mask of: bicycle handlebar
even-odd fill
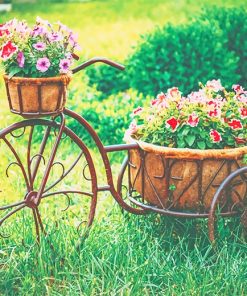
[[[95,57],[85,62],[73,69],[72,68],[72,72],[73,74],[78,72],[83,69],[95,63],[100,62],[107,64],[110,66],[111,66],[120,70],[124,70],[125,68],[124,66],[118,63],[112,61],[103,57]]]

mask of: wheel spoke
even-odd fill
[[[4,221],[17,212],[25,207],[26,207],[25,203],[24,205],[22,205],[11,211],[0,220],[0,227]]]
[[[25,203],[24,199],[23,201],[20,201],[9,205],[0,207],[0,210],[4,210],[15,207],[19,205],[21,205],[25,204]]]

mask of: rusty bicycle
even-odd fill
[[[1,175],[0,192],[0,227],[2,237],[7,237],[12,228],[12,219],[15,219],[15,231],[23,235],[25,231],[30,229],[30,221],[34,221],[34,235],[39,242],[41,233],[47,234],[46,224],[53,220],[49,213],[45,223],[43,219],[53,206],[54,217],[61,206],[60,199],[66,200],[62,213],[71,208],[73,213],[70,217],[78,227],[85,225],[86,232],[93,223],[99,192],[108,191],[123,209],[133,214],[142,215],[154,212],[159,214],[183,218],[208,218],[209,237],[211,241],[215,241],[215,229],[218,216],[227,217],[240,216],[243,225],[247,227],[247,213],[245,203],[247,192],[247,167],[238,168],[233,172],[220,184],[214,184],[214,177],[211,183],[217,190],[213,197],[209,210],[202,209],[194,211],[177,210],[174,206],[160,207],[149,202],[144,197],[145,185],[147,181],[157,196],[152,180],[159,177],[141,173],[145,171],[145,163],[139,167],[133,178],[133,169],[137,169],[133,161],[133,151],[140,154],[141,159],[145,160],[145,154],[137,143],[104,146],[94,129],[82,116],[66,108],[54,114],[47,114],[40,109],[37,113],[26,113],[22,110],[16,112],[10,104],[11,111],[25,117],[22,121],[15,123],[0,131],[0,151],[1,155],[0,170]],[[101,167],[105,173],[105,184],[101,184],[94,156],[83,140],[66,123],[68,118],[74,120],[91,140],[101,157]],[[126,151],[127,155],[121,167],[116,186],[115,186],[108,153]],[[74,74],[97,62],[105,63],[120,70],[124,70],[124,66],[104,58],[94,58],[71,70]],[[228,191],[234,191],[238,194],[236,188],[240,183],[244,186],[244,197],[236,203],[229,203],[226,196]],[[224,194],[224,203],[219,207],[219,200],[221,199]],[[136,190],[136,183],[138,179],[140,189]],[[31,219],[24,218],[24,214],[31,215]],[[21,103],[21,92],[18,92]],[[165,179],[165,174],[160,179]]]

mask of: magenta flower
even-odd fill
[[[9,59],[18,51],[18,47],[13,43],[10,41],[9,41],[3,45],[0,49],[0,59],[1,57],[3,61],[5,61]]]
[[[241,118],[246,118],[247,116],[247,108],[243,107],[244,108],[240,108],[240,111],[239,109],[241,116]]]
[[[66,74],[69,70],[70,64],[70,60],[68,59],[63,59],[61,60],[60,61],[59,65],[60,69],[60,73],[62,73]]]
[[[38,42],[34,44],[33,43],[33,47],[37,50],[40,51],[44,51],[46,48],[46,44],[42,42]]]
[[[237,84],[236,84],[232,86],[232,89],[238,94],[242,94],[244,91],[243,87]]]
[[[25,61],[25,57],[22,51],[19,51],[17,55],[17,62],[20,68],[23,68],[24,66]]]
[[[241,121],[236,119],[232,119],[229,123],[228,121],[228,124],[233,130],[238,129],[242,129],[243,127]]]
[[[222,138],[219,132],[216,130],[211,129],[210,132],[210,136],[211,140],[215,143],[223,141],[222,140]]]
[[[169,118],[171,119],[166,120],[166,123],[167,127],[171,127],[172,131],[175,131],[177,128],[179,124],[179,120],[178,120],[174,117]]]
[[[48,58],[46,57],[42,58],[39,58],[37,61],[36,67],[37,69],[38,70],[43,73],[44,72],[46,72],[49,68],[51,64]]]
[[[198,115],[194,112],[188,117],[187,124],[190,125],[192,127],[196,127],[198,124],[199,123],[199,119]]]

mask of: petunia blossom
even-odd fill
[[[41,35],[45,35],[47,32],[47,31],[44,27],[40,26],[37,25],[37,27],[36,25],[31,33],[31,36],[36,37]]]
[[[48,35],[48,37],[49,41],[52,42],[58,42],[64,39],[63,38],[63,37],[61,33],[57,32],[54,32]]]
[[[219,109],[214,109],[213,111],[209,111],[208,114],[210,117],[220,117],[221,115],[221,110]]]
[[[169,104],[168,104],[166,95],[162,92],[158,94],[156,98],[157,99],[152,100],[151,103],[152,106],[158,106],[160,108],[167,108]]]
[[[18,50],[18,48],[15,44],[10,41],[9,41],[3,45],[0,52],[0,58],[5,61],[12,57]]]
[[[243,127],[241,121],[236,119],[234,119],[230,121],[229,120],[228,124],[233,130],[238,129],[242,129]]]
[[[232,86],[232,88],[236,93],[237,94],[242,94],[244,91],[243,87],[238,84],[236,84]]]
[[[242,118],[246,118],[247,116],[247,108],[243,108],[245,107],[239,109],[241,117]]]
[[[187,121],[187,124],[191,126],[191,127],[195,127],[197,126],[199,122],[199,118],[198,116],[194,111],[189,117]]]
[[[49,68],[51,64],[49,59],[46,57],[42,57],[44,58],[39,58],[37,61],[36,67],[37,69],[38,70],[43,73],[47,71]]]
[[[1,37],[5,35],[9,35],[10,33],[8,29],[7,29],[5,24],[0,24],[0,37]]]
[[[169,127],[171,127],[172,131],[175,131],[177,128],[179,124],[179,120],[178,120],[174,117],[172,117],[167,120],[166,121],[166,125]]]
[[[222,140],[222,138],[219,132],[216,130],[211,129],[210,132],[210,136],[211,140],[215,143],[223,141]]]
[[[19,51],[17,55],[17,62],[20,68],[23,68],[24,66],[25,61],[25,57],[22,51]]]
[[[64,74],[68,73],[69,69],[71,63],[69,59],[64,59],[60,60],[59,66],[60,70],[60,73]]]
[[[240,94],[235,96],[236,98],[236,99],[245,104],[247,104],[247,93],[245,92],[242,94]]]
[[[167,93],[169,98],[176,101],[180,99],[181,97],[181,93],[177,87],[173,87],[169,89],[168,89]]]
[[[38,42],[34,44],[33,43],[33,47],[37,50],[40,51],[44,51],[46,48],[46,44],[42,42]]]
[[[221,83],[220,79],[216,80],[215,79],[210,81],[209,80],[206,84],[206,87],[211,90],[215,92],[221,91],[225,89],[224,88],[221,84]]]
[[[138,126],[135,120],[133,120],[130,125],[128,129],[126,131],[124,136],[124,140],[127,141],[128,141],[129,137],[134,134],[138,131]]]

